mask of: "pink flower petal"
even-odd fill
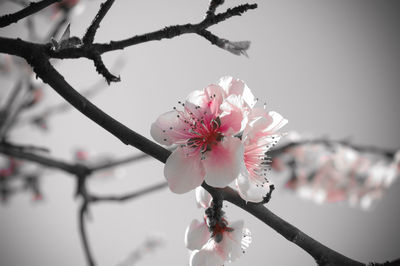
[[[185,235],[185,244],[188,249],[193,250],[197,250],[201,249],[203,245],[207,243],[211,236],[207,226],[204,221],[202,222],[197,221],[199,220],[194,219],[186,230]]]
[[[245,117],[245,110],[243,107],[243,101],[239,96],[235,95],[230,95],[221,105],[220,109],[223,111],[220,118],[221,124],[220,131],[224,133],[232,135],[241,131],[242,127],[246,122]]]
[[[209,122],[213,118],[217,117],[219,115],[220,111],[219,107],[222,103],[225,97],[225,93],[221,87],[214,84],[212,84],[202,90],[197,90],[190,93],[186,99],[185,108],[190,112],[194,114],[197,118],[201,119],[201,117],[205,117],[205,121]]]
[[[171,191],[175,193],[182,194],[194,189],[202,184],[204,177],[205,172],[199,154],[195,154],[189,157],[185,154],[183,150],[179,147],[170,155],[166,162],[164,169],[164,175],[168,181],[168,185]]]
[[[224,139],[216,145],[212,146],[211,151],[206,152],[206,158],[202,161],[206,171],[205,179],[206,183],[213,187],[217,187],[221,188],[226,186],[230,183],[237,177],[240,172],[241,168],[244,163],[244,148],[242,143],[238,138],[230,137],[224,137]]]

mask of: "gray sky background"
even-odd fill
[[[162,113],[169,110],[193,90],[200,89],[227,74],[244,80],[261,101],[266,101],[269,109],[279,112],[290,121],[285,130],[329,136],[335,139],[351,137],[355,143],[396,149],[400,147],[399,103],[400,61],[399,3],[395,1],[293,0],[258,1],[259,8],[240,17],[231,19],[212,28],[213,32],[232,41],[252,40],[248,58],[235,56],[210,44],[196,35],[187,35],[173,39],[139,45],[104,56],[106,64],[111,66],[118,56],[123,56],[127,63],[120,73],[122,82],[112,85],[93,100],[96,105],[134,130],[148,137],[151,123]],[[0,206],[0,266],[33,265],[85,265],[84,258],[77,230],[77,215],[78,203],[73,199],[74,187],[73,179],[59,172],[48,171],[43,183],[45,202],[32,204],[27,194],[13,198],[8,206]],[[89,237],[98,265],[115,265],[141,244],[148,235],[159,234],[165,238],[166,244],[136,265],[188,265],[188,253],[184,245],[183,238],[186,227],[193,218],[201,219],[202,211],[196,208],[194,194],[176,195],[166,190],[123,204],[98,204],[91,209],[92,221],[88,223]],[[397,181],[384,197],[368,212],[342,204],[319,206],[302,200],[278,187],[269,206],[277,214],[324,244],[357,260],[382,262],[400,257],[399,209],[400,185]],[[207,0],[141,1],[117,1],[103,22],[96,37],[98,41],[117,40],[170,25],[201,21],[207,6]],[[120,157],[137,152],[119,141],[75,110],[71,110],[63,114],[54,116],[50,121],[51,133],[45,134],[27,126],[14,133],[15,142],[32,143],[49,147],[53,156],[71,160],[73,148],[82,147],[100,154],[110,154]],[[243,219],[253,235],[253,241],[245,256],[231,265],[314,265],[309,255],[248,214],[229,204],[226,213],[230,220]],[[150,159],[125,168],[125,177],[118,179],[100,177],[91,183],[91,190],[101,193],[131,191],[163,180],[163,164]],[[99,80],[92,63],[87,60],[65,60],[57,64],[57,68],[76,89],[83,89]],[[71,35],[82,36],[96,12],[100,1],[89,1],[84,13],[71,22]],[[2,36],[24,36],[23,22],[0,30]],[[51,89],[46,89],[46,103],[52,104],[62,101]],[[39,26],[45,33],[51,22],[45,19],[38,19]],[[1,89],[10,88],[12,83],[9,79],[1,77]],[[220,10],[245,2],[229,0]],[[0,11],[12,10],[15,6],[3,4]]]

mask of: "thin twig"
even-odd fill
[[[11,112],[11,109],[15,102],[19,94],[23,87],[22,84],[22,79],[19,79],[18,81],[13,88],[9,97],[7,100],[6,104],[0,111],[0,138],[1,140],[6,133],[7,129],[7,122],[9,121],[9,117]]]
[[[141,196],[145,195],[151,192],[154,192],[167,187],[168,186],[167,182],[164,181],[159,183],[140,190],[132,193],[130,193],[123,195],[103,196],[97,196],[91,195],[90,200],[92,202],[122,202],[134,199]]]
[[[88,202],[84,200],[79,210],[79,227],[82,244],[83,246],[86,259],[89,266],[94,266],[95,264],[89,245],[89,243],[86,230],[85,221],[85,215],[87,210],[88,204]]]
[[[98,12],[82,39],[83,44],[88,44],[93,43],[96,32],[99,27],[100,23],[111,7],[115,0],[107,0],[106,2],[102,3]]]
[[[277,147],[267,152],[269,156],[273,158],[278,155],[291,148],[304,145],[313,144],[322,144],[330,147],[336,145],[340,144],[341,145],[346,146],[360,152],[367,152],[381,154],[389,158],[393,158],[398,149],[396,150],[392,150],[371,146],[356,145],[351,143],[347,140],[330,140],[326,138],[319,138],[315,139],[311,139],[299,141],[291,142]]]
[[[15,23],[24,18],[38,12],[43,9],[51,5],[56,2],[61,2],[61,0],[41,0],[43,1],[29,3],[31,4],[30,5],[23,9],[15,13],[11,14],[4,15],[0,17],[0,28],[5,27],[13,23]]]
[[[206,13],[206,16],[209,17],[215,15],[216,8],[224,3],[224,0],[210,0],[209,8],[208,9]]]
[[[118,160],[113,161],[100,164],[90,167],[90,169],[93,173],[94,172],[110,168],[133,162],[135,162],[139,160],[144,159],[149,157],[147,154],[143,153],[141,154],[130,156],[129,157]]]

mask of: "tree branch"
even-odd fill
[[[213,16],[207,17],[201,22],[197,24],[188,24],[169,26],[157,31],[135,36],[130,38],[118,41],[112,41],[108,43],[99,43],[89,44],[78,47],[65,48],[57,51],[51,50],[47,52],[50,57],[62,59],[71,58],[78,58],[83,57],[90,58],[90,54],[94,51],[100,54],[121,49],[146,42],[165,39],[170,39],[188,33],[195,33],[200,35],[199,32],[234,16],[239,16],[249,10],[257,8],[257,4],[245,4],[226,10],[228,11]]]
[[[38,12],[43,9],[51,5],[56,2],[61,2],[61,0],[41,0],[43,1],[29,3],[31,4],[30,5],[23,9],[15,13],[11,14],[4,15],[0,17],[0,28],[5,27],[13,23],[15,23],[24,18]]]

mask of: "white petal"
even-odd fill
[[[204,222],[200,222],[196,219],[194,219],[186,230],[185,235],[185,244],[188,249],[193,250],[197,250],[201,249],[203,245],[207,243],[207,242],[210,238],[210,233],[207,226]]]
[[[191,138],[184,135],[188,134],[182,129],[187,129],[187,125],[183,122],[177,117],[178,113],[175,111],[169,111],[159,116],[157,120],[151,125],[150,133],[154,140],[161,144],[169,146],[176,142],[178,140]]]
[[[246,201],[253,202],[257,203],[262,201],[265,196],[267,195],[270,190],[269,185],[271,184],[267,183],[266,183],[262,185],[255,182],[248,176],[247,169],[243,171],[242,172],[236,180],[236,184],[238,188],[239,195]]]
[[[185,155],[183,150],[179,147],[169,156],[166,162],[164,169],[164,175],[168,181],[168,185],[171,191],[175,193],[182,194],[194,189],[202,184],[204,177],[204,168],[202,164],[200,159],[200,155],[195,154],[195,155],[188,157]]]
[[[242,97],[243,99],[248,105],[251,108],[255,105],[257,101],[251,91],[243,81],[229,76],[227,76],[221,78],[218,83],[224,90],[228,95],[238,95]]]
[[[272,122],[264,131],[271,132],[276,132],[281,128],[288,123],[288,120],[283,118],[283,116],[278,113],[274,111],[270,111],[269,114],[269,116],[271,116],[273,121]]]
[[[244,162],[243,156],[244,150],[243,144],[241,142],[238,138],[230,137],[226,137],[216,145],[212,146],[211,151],[206,152],[206,158],[202,161],[206,172],[205,179],[206,183],[211,186],[221,188],[226,186],[230,183],[239,175],[242,165]]]
[[[208,249],[204,248],[202,249],[197,251],[197,250],[192,252],[190,260],[190,266],[223,266],[224,262],[224,260],[216,253],[214,249],[206,248]]]
[[[216,249],[220,256],[223,256],[224,260],[231,262],[235,260],[241,256],[242,254],[242,247],[241,249],[242,242],[243,224],[244,224],[243,220],[239,220],[227,226],[232,227],[233,231],[231,232],[224,232],[223,237],[221,242],[216,244]]]
[[[213,199],[210,193],[206,191],[203,187],[199,186],[200,187],[197,187],[195,191],[196,199],[197,204],[199,208],[201,207],[205,209],[209,208],[211,204],[212,199]]]
[[[246,250],[250,245],[252,241],[252,236],[250,230],[247,228],[243,228],[243,236],[241,242],[241,246],[242,250]]]

